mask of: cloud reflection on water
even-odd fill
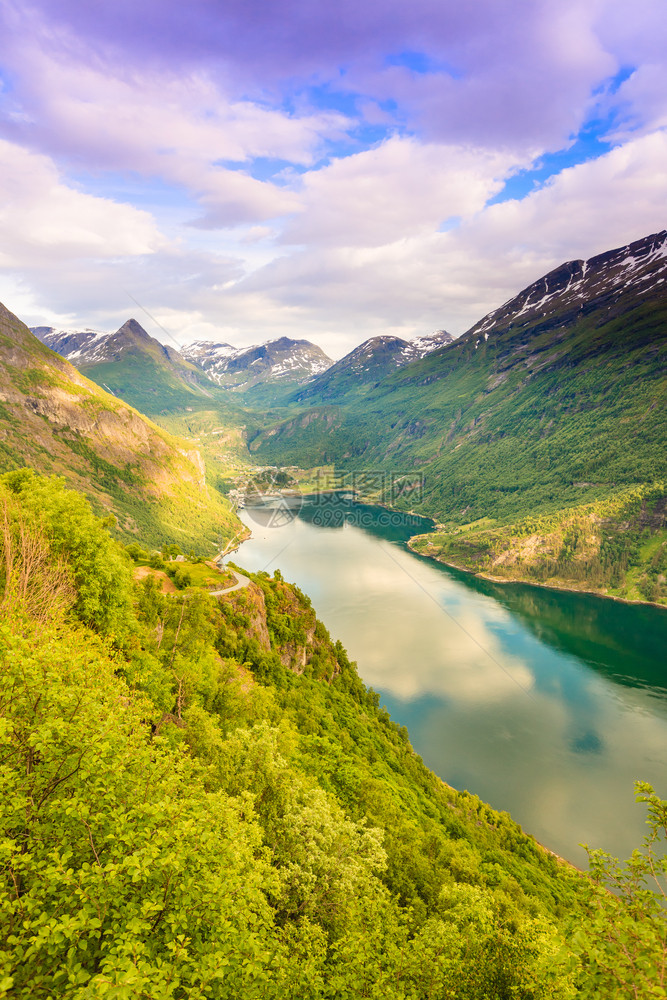
[[[395,720],[407,725],[413,745],[435,771],[457,787],[466,787],[499,809],[506,809],[527,829],[558,852],[583,865],[584,855],[575,845],[583,840],[620,854],[628,854],[644,835],[643,814],[631,795],[634,779],[642,778],[666,787],[667,704],[650,689],[620,685],[567,651],[567,643],[550,641],[550,628],[540,621],[541,593],[531,593],[524,601],[537,625],[529,628],[530,618],[448,574],[442,568],[351,525],[331,533],[299,520],[280,530],[260,530],[240,549],[239,562],[252,570],[280,567],[286,579],[295,581],[308,595],[335,639],[339,637],[357,663],[364,681],[378,690]],[[553,595],[544,592],[544,619],[553,620]],[[593,650],[604,665],[609,652],[599,645]]]

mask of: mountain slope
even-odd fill
[[[667,231],[663,230],[633,243],[598,255],[587,261],[577,260],[566,262],[529,286],[498,309],[488,314],[465,335],[478,344],[480,335],[486,340],[490,334],[507,340],[511,330],[514,339],[525,330],[532,337],[549,330],[567,326],[592,313],[598,313],[598,324],[603,317],[608,321],[635,306],[639,295],[653,295],[664,282],[667,265]]]
[[[214,380],[219,366],[224,365],[224,361],[233,355],[238,353],[238,349],[229,344],[209,341],[195,341],[182,347],[180,353],[185,359],[198,366]]]
[[[40,342],[13,314],[0,304],[0,471],[29,466],[43,473],[60,475],[93,501],[97,510],[115,514],[121,534],[131,535],[139,531],[152,545],[167,540],[201,548],[203,538],[214,539],[217,532],[231,534],[234,519],[226,505],[206,486],[203,462],[197,449],[160,429],[119,399],[112,397],[79,373],[76,368]]]
[[[386,377],[361,400],[336,407],[315,407],[256,435],[250,446],[260,460],[307,466],[334,462],[347,469],[376,467],[426,478],[422,495],[412,497],[411,505],[443,521],[461,524],[481,518],[508,520],[600,500],[625,487],[667,479],[667,238],[664,231],[590,260],[567,262],[486,317],[455,342]]]
[[[39,326],[30,328],[31,332],[43,343],[57,353],[74,363],[76,358],[84,356],[90,358],[94,351],[95,345],[102,345],[112,335],[106,332],[98,331],[87,328],[83,330],[58,330],[53,327]]]
[[[384,378],[398,369],[453,341],[453,337],[442,329],[433,334],[409,342],[394,336],[380,336],[368,339],[326,370],[309,381],[293,398],[298,402],[306,402],[312,405],[349,400],[355,396],[365,395]]]
[[[24,612],[6,614],[0,629],[0,741],[3,764],[3,849],[6,871],[0,901],[0,966],[3,995],[18,1000],[65,996],[78,1000],[108,995],[258,1000],[361,998],[484,997],[571,1000],[576,987],[600,984],[566,946],[576,920],[581,952],[587,944],[583,909],[593,890],[591,881],[543,848],[510,819],[464,791],[460,793],[429,772],[373,692],[367,691],[339,641],[334,643],[306,597],[276,574],[253,574],[245,589],[214,599],[202,581],[180,593],[162,595],[151,572],[134,586],[128,561],[77,497],[39,476],[0,479],[0,497],[15,533],[28,523],[50,557],[45,571],[74,581],[57,606],[20,605],[0,576],[0,606]],[[638,924],[650,981],[659,938],[648,919]],[[36,591],[39,583],[18,552],[14,562]],[[103,596],[91,614],[89,595]]]

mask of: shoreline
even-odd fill
[[[416,534],[406,541],[407,548],[414,554],[437,562],[443,565],[477,578],[501,585],[517,584],[555,591],[596,597],[621,603],[632,606],[645,606],[667,611],[667,604],[638,599],[631,599],[597,591],[560,584],[549,584],[525,578],[510,579],[494,576],[489,573],[470,569],[432,554],[419,552],[411,544],[413,537],[421,537]],[[429,515],[420,514],[414,511],[406,511],[394,506],[368,499],[348,488],[335,487],[328,489],[309,491],[301,494],[303,499],[320,496],[332,496],[338,494],[350,494],[354,502],[404,515],[408,517],[418,517],[436,523],[435,519]],[[253,533],[249,528],[249,534],[242,537],[235,549]]]
[[[585,875],[589,873],[583,859],[572,860],[568,857],[561,854],[531,832],[530,826],[516,820],[513,813],[509,813],[520,828],[523,835],[527,837],[539,852],[554,859],[558,866],[565,871],[575,872]],[[574,591],[570,588],[562,587],[552,587],[542,584],[534,584],[526,580],[501,580],[488,574],[477,573],[431,555],[420,553],[412,549],[411,538],[402,543],[413,554],[428,558],[470,576],[477,576],[490,582],[507,583],[519,583],[525,586],[539,586],[543,589],[566,591],[583,594],[587,596],[608,596],[589,591]],[[316,499],[319,495],[323,500],[350,491],[338,489],[314,491],[304,495],[304,499]],[[369,506],[380,511],[384,510],[403,515],[408,519],[416,514],[386,504],[370,503]],[[437,772],[433,767],[427,768],[439,781],[443,786],[455,792],[459,791]],[[367,502],[355,495],[355,502],[367,503]],[[243,566],[243,554],[241,553],[238,561]],[[252,535],[251,530],[241,542]],[[640,604],[645,602],[625,602],[624,603]],[[393,721],[398,721],[396,716],[392,714]],[[319,617],[315,600],[313,604]],[[424,514],[415,516],[423,518]],[[426,519],[433,521],[432,517]]]
[[[645,606],[667,611],[667,605],[640,599],[629,599],[599,591],[552,583],[545,583],[525,578],[510,579],[494,576],[486,572],[473,570],[429,553],[420,552],[411,545],[412,539],[408,539],[407,547],[416,555],[429,559],[474,577],[501,585],[511,585],[516,584],[541,588],[549,590],[597,597],[601,599],[614,601],[633,606]]]

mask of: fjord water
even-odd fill
[[[634,779],[648,780],[667,798],[667,611],[524,585],[499,585],[450,569],[409,552],[406,539],[428,528],[427,520],[329,497],[307,499],[296,518],[267,516],[267,511],[241,511],[253,534],[235,556],[237,563],[251,571],[280,569],[285,579],[300,586],[335,639],[342,641],[365,683],[377,690],[394,720],[407,727],[413,747],[436,774],[455,787],[473,792],[497,809],[508,811],[524,829],[557,853],[584,868],[587,856],[577,844],[584,842],[626,858],[646,834],[644,807],[634,803]]]

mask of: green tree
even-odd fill
[[[642,850],[635,850],[630,859],[623,863],[601,850],[588,850],[591,875],[591,890],[586,920],[574,923],[571,943],[573,951],[581,962],[580,977],[582,996],[596,1000],[665,998],[667,993],[667,859],[664,854],[667,837],[667,801],[659,798],[650,784],[638,781],[635,786],[636,800],[648,805],[647,823],[649,830]]]
[[[76,593],[72,610],[80,620],[102,634],[111,635],[121,644],[127,640],[133,628],[131,564],[121,545],[113,540],[101,521],[94,516],[86,499],[79,494],[66,488],[62,479],[35,475],[31,469],[22,469],[0,477],[0,485],[15,498],[25,519],[39,524],[40,530],[47,541],[54,561],[60,559],[68,565]]]
[[[80,633],[14,636],[4,623],[0,628],[0,860],[0,997],[25,1000],[113,998],[117,1000],[169,1000],[186,997],[227,998],[277,996],[271,985],[282,953],[265,893],[276,881],[261,846],[261,831],[247,809],[220,790],[206,790],[199,766],[167,741],[151,738],[140,699],[133,699],[96,643]]]

